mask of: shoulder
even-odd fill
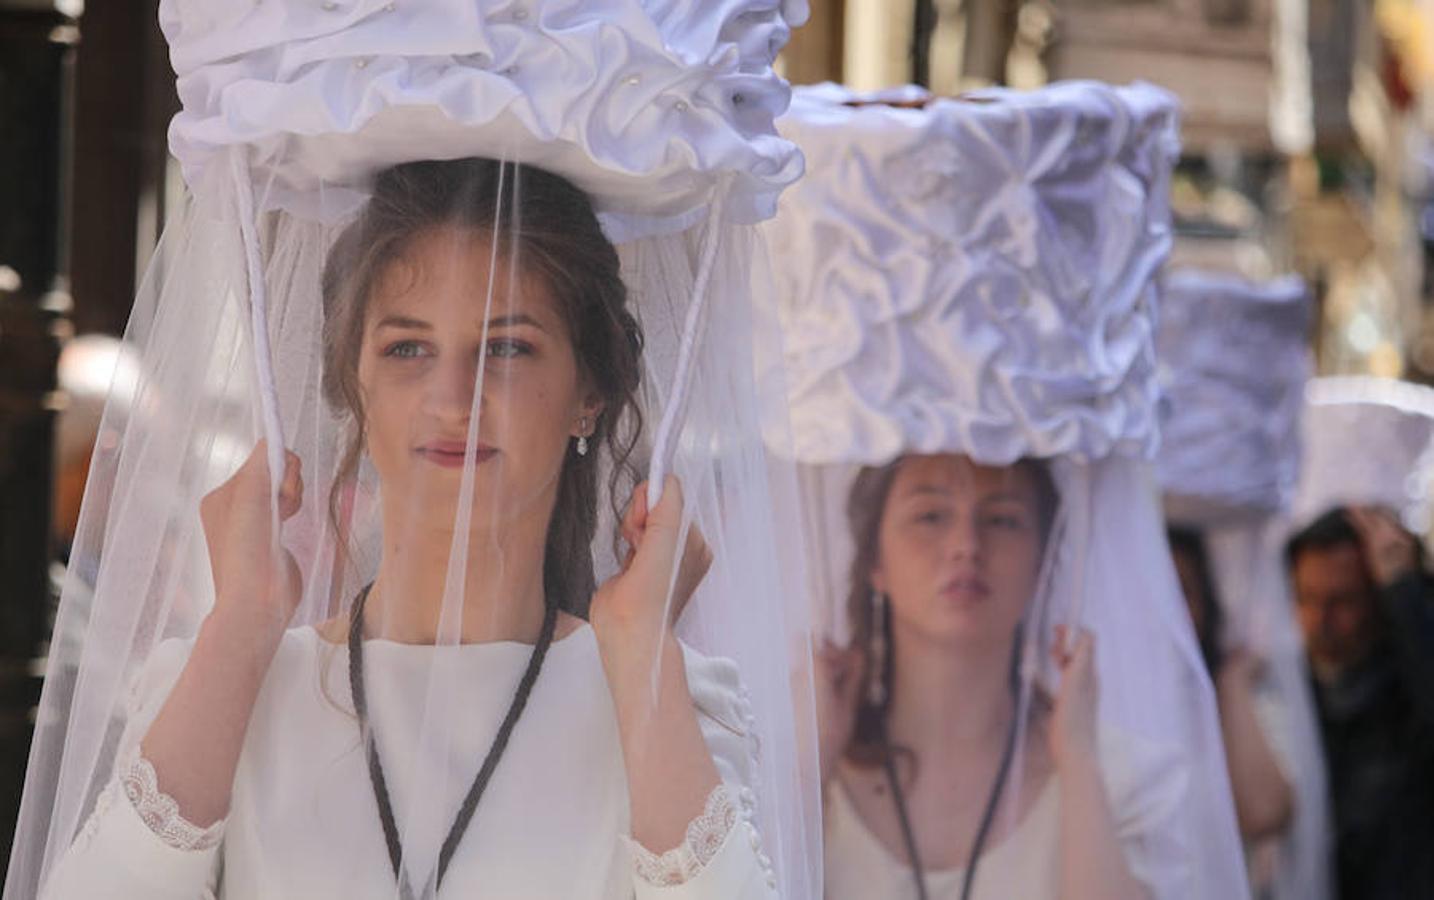
[[[724,781],[747,787],[754,782],[758,764],[759,743],[752,700],[743,682],[738,665],[730,658],[707,655],[683,643],[686,678],[689,691],[705,740]]]
[[[191,657],[197,640],[192,636],[163,639],[157,643],[145,658],[135,666],[128,680],[126,707],[131,716],[157,712],[157,708],[168,695]],[[314,628],[290,628],[285,632],[270,667],[271,673],[274,669],[303,663],[313,657],[317,646],[323,646]]]
[[[1100,735],[1101,768],[1118,831],[1124,836],[1136,834],[1177,813],[1190,788],[1191,765],[1181,748],[1127,731],[1116,729],[1104,729]]]
[[[734,661],[726,657],[706,655],[684,643],[682,647],[689,691],[699,714],[712,718],[734,731],[746,732],[752,724],[751,698],[742,680],[739,668]]]

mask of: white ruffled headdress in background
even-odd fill
[[[1303,428],[1305,460],[1291,515],[1293,527],[1304,526],[1336,505],[1381,505],[1396,513],[1411,532],[1426,537],[1434,530],[1434,390],[1408,382],[1371,376],[1333,376],[1314,379],[1306,389]]]

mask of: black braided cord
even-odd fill
[[[435,893],[441,886],[447,870],[496,767],[505,750],[512,732],[525,707],[554,635],[558,611],[556,605],[548,604],[538,642],[534,646],[518,688],[482,765],[467,793],[441,848],[435,882]],[[353,602],[348,639],[350,684],[361,733],[366,745],[368,769],[393,870],[404,900],[413,900],[415,895],[403,869],[400,838],[376,742],[369,726],[363,667],[363,609],[371,588],[372,583],[362,589]]]

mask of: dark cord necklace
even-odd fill
[[[985,845],[1012,761],[1017,729],[1015,719],[1008,730],[1001,762],[984,810],[980,824],[970,852],[962,883],[961,900],[969,900],[974,886],[976,868]],[[885,768],[917,890],[918,900],[927,900],[928,895],[922,866],[904,796],[892,757],[888,755]]]
[[[348,639],[350,686],[362,736],[366,746],[368,770],[394,874],[404,900],[412,900],[415,896],[404,869],[399,834],[375,738],[369,726],[363,667],[363,608],[372,587],[370,583],[360,591],[353,602]],[[553,638],[558,612],[556,606],[548,604],[542,628],[514,697],[479,771],[470,787],[441,847],[435,881],[435,894],[440,887],[453,856],[473,816],[495,768],[506,747],[514,727],[523,711]]]
[[[987,839],[1013,760],[1018,728],[1018,717],[1013,715],[1007,733],[997,775],[992,785],[975,838],[972,845],[963,878],[960,900],[969,900],[974,887],[976,870]],[[919,900],[927,900],[928,896],[923,869],[903,791],[900,784],[893,757],[888,748],[884,768],[892,795]],[[1024,623],[1021,624],[1013,642],[1010,670],[1010,681],[1013,695],[1017,693],[1018,657]]]

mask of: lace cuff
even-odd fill
[[[660,887],[678,885],[691,881],[716,855],[739,820],[738,808],[725,784],[719,784],[709,795],[702,813],[688,825],[683,843],[676,848],[658,856],[635,841],[631,842],[637,875],[651,885]]]
[[[207,828],[200,828],[182,817],[175,799],[159,790],[156,772],[152,764],[136,751],[130,762],[121,769],[120,783],[128,800],[149,829],[170,848],[187,851],[209,850],[219,844],[223,834],[224,819],[219,820]]]

